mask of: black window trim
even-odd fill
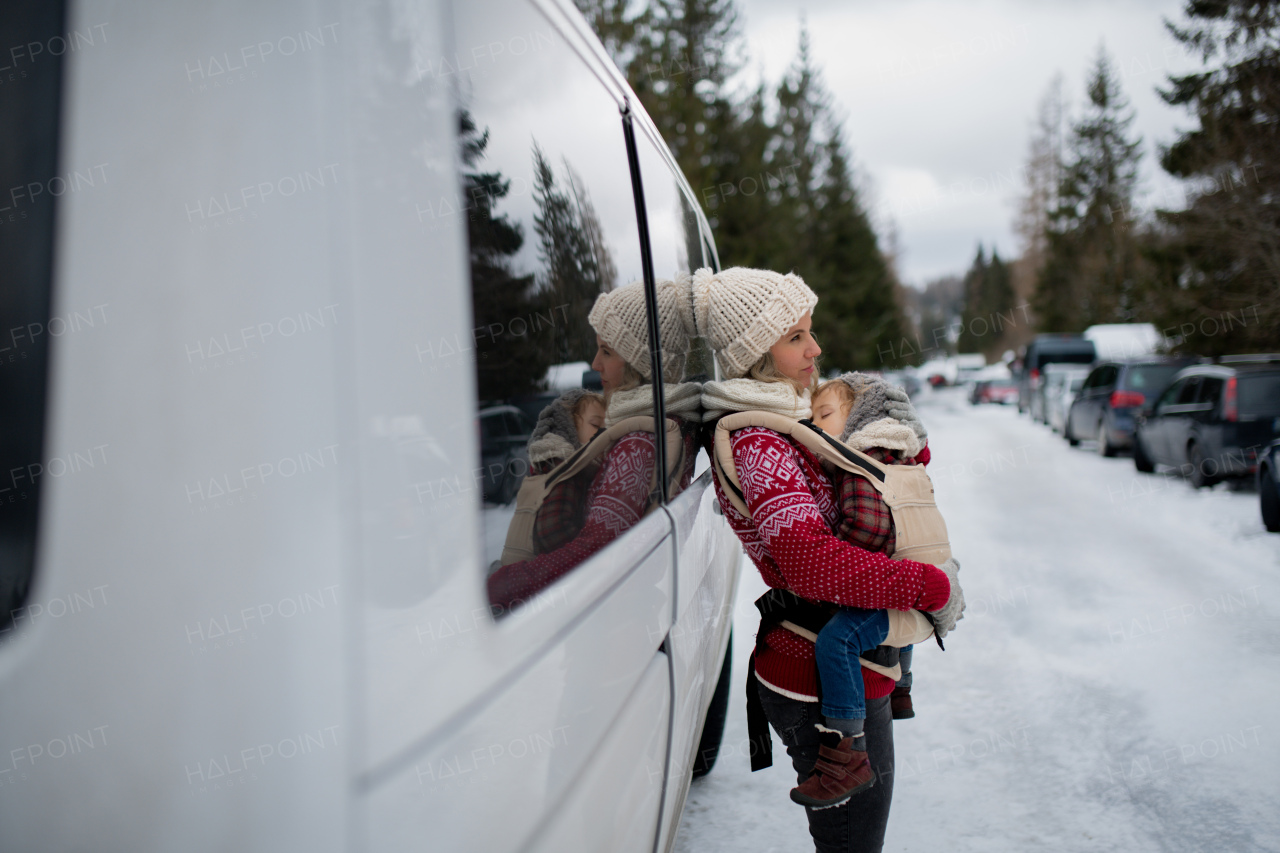
[[[642,275],[645,298],[655,425],[656,464],[665,470],[666,446],[664,384],[662,372],[662,358],[657,309],[656,285],[646,207],[632,112],[629,99],[624,100],[621,114],[625,142],[632,183],[641,253]],[[658,477],[661,504],[669,503],[669,486],[666,475]]]
[[[0,427],[0,465],[10,490],[25,492],[24,499],[4,508],[6,532],[0,552],[0,631],[8,630],[27,604],[37,579],[43,489],[38,474],[21,487],[12,474],[44,461],[49,426],[50,382],[50,334],[34,335],[22,348],[25,364],[6,366],[0,385],[5,415]],[[33,66],[24,66],[31,77],[23,82],[5,84],[0,92],[0,113],[5,117],[0,136],[5,154],[0,160],[5,186],[14,187],[59,174],[65,68],[64,55],[44,52]],[[37,323],[47,330],[54,299],[58,204],[55,196],[46,192],[40,201],[23,207],[26,225],[6,225],[0,235],[0,267],[6,271],[6,294],[0,301],[1,327],[9,330]],[[0,29],[4,46],[43,42],[65,32],[67,20],[66,2],[23,2],[6,9]]]

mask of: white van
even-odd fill
[[[82,0],[9,10],[0,106],[5,196],[1,203],[0,405],[0,594],[7,602],[0,638],[0,850],[119,851],[670,850],[699,748],[707,768],[722,729],[739,544],[718,512],[707,474],[659,493],[651,512],[510,613],[490,605],[485,582],[513,511],[486,488],[478,414],[537,392],[549,366],[583,359],[585,310],[598,289],[718,264],[707,224],[667,148],[599,43],[567,0],[400,0],[370,4]],[[549,254],[569,247],[577,279]],[[713,371],[702,347],[689,373]]]

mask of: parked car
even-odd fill
[[[1011,379],[988,379],[974,382],[970,397],[970,401],[975,405],[986,403],[1013,404],[1017,403],[1018,389],[1016,383]]]
[[[1090,370],[1087,366],[1065,363],[1050,363],[1045,367],[1044,378],[1045,385],[1043,391],[1045,402],[1044,406],[1047,423],[1054,432],[1062,433],[1065,425],[1066,415]]]
[[[1226,477],[1248,476],[1256,471],[1261,450],[1280,435],[1280,356],[1221,357],[1217,363],[1196,365],[1183,369],[1158,399],[1150,415],[1139,415],[1134,441],[1134,461],[1138,471],[1151,472],[1157,463],[1181,468],[1196,488],[1210,485]]]
[[[526,447],[534,423],[517,406],[503,405],[479,410],[478,417],[480,428],[481,462],[480,480],[485,501],[505,505],[513,501],[528,470],[529,462]]]
[[[567,198],[558,238],[589,241],[602,289],[720,265],[702,206],[637,96],[570,0],[418,0],[393,4],[152,0],[118,4],[49,2],[5,5],[5,43],[42,51],[0,86],[1,327],[0,482],[0,851],[210,851],[606,851],[664,853],[672,848],[692,776],[717,754],[728,695],[731,627],[742,547],[718,509],[709,472],[687,482],[633,472],[652,503],[641,517],[611,516],[609,536],[556,566],[537,593],[496,610],[487,582],[513,510],[481,501],[487,422],[515,444],[513,398],[535,390],[570,333],[583,342],[590,300],[552,305],[530,295],[549,273],[536,236],[540,202]],[[661,351],[656,305],[648,306],[645,330]]]
[[[922,388],[921,382],[910,372],[903,370],[885,371],[883,377],[892,384],[902,388],[909,396],[913,398],[918,395]]]
[[[1067,412],[1063,434],[1073,446],[1086,437],[1096,439],[1098,452],[1105,456],[1114,456],[1118,450],[1131,448],[1135,415],[1150,412],[1157,398],[1171,383],[1179,370],[1199,360],[1193,357],[1153,357],[1102,362],[1093,366]]]
[[[1044,420],[1042,385],[1042,373],[1048,363],[1058,363],[1091,364],[1097,357],[1094,343],[1077,334],[1053,333],[1037,335],[1027,346],[1018,375],[1019,391],[1018,407],[1020,412],[1028,411],[1033,419]]]
[[[1269,445],[1259,457],[1257,480],[1262,519],[1267,530],[1271,532],[1280,532],[1280,438]]]

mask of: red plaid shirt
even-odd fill
[[[836,536],[842,540],[867,550],[891,556],[894,552],[896,536],[891,513],[879,493],[866,478],[852,473],[824,461],[823,467],[834,483],[835,494],[841,517],[834,529]],[[894,451],[881,448],[871,448],[864,451],[865,455],[885,464],[902,464],[911,465],[927,463],[930,455],[926,447],[917,457],[900,458]]]
[[[535,517],[533,533],[534,554],[545,554],[564,546],[574,539],[582,529],[586,520],[587,496],[598,466],[590,464],[575,476],[556,484],[546,496]]]

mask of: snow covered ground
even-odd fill
[[[968,611],[942,652],[933,644],[916,650],[915,718],[895,725],[898,766],[886,851],[1224,851],[1280,851],[1280,536],[1264,532],[1255,491],[1231,491],[1226,484],[1196,493],[1181,478],[1139,474],[1129,458],[1103,459],[1086,442],[1076,449],[1011,407],[970,407],[959,388],[924,394],[917,404],[930,432],[931,472],[961,570]],[[802,809],[787,798],[795,779],[775,734],[775,767],[752,775],[745,750],[744,667],[758,621],[750,602],[765,588],[753,566],[745,560],[736,617],[733,697],[723,752],[714,770],[691,787],[676,847],[688,852],[812,850]]]

